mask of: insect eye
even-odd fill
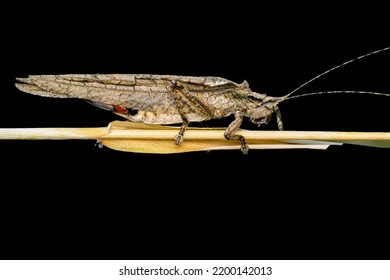
[[[271,110],[275,109],[274,108],[274,107],[273,103],[269,102],[265,102],[267,103],[263,103],[263,105],[266,109]]]

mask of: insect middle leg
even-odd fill
[[[248,154],[249,148],[246,143],[245,137],[241,135],[236,134],[236,133],[240,126],[243,120],[243,114],[239,111],[237,111],[234,116],[235,116],[235,120],[231,123],[230,124],[224,133],[225,138],[228,140],[237,140],[241,143],[241,148],[240,148],[243,153],[244,154]]]
[[[205,116],[205,119],[213,117],[212,116],[211,110],[198,98],[193,94],[186,88],[185,83],[178,81],[172,81],[171,87],[178,111],[181,116],[182,122],[183,123],[179,132],[175,137],[176,143],[178,146],[183,142],[184,138],[184,133],[188,126],[189,125],[189,121],[186,115],[190,113],[195,113],[202,116]]]
[[[180,145],[183,141],[184,139],[184,133],[187,128],[189,124],[189,121],[185,118],[187,117],[182,116],[182,121],[183,123],[178,134],[175,136],[174,140],[176,141],[176,145]]]

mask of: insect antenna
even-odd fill
[[[288,97],[287,97],[283,100],[287,100],[301,97],[315,95],[328,94],[339,93],[343,93],[364,94],[369,94],[374,95],[385,96],[390,97],[390,94],[388,93],[384,93],[367,91],[363,91],[347,90],[338,90],[334,91],[322,91],[307,93],[299,95]]]
[[[330,93],[362,93],[380,95],[387,95],[389,94],[379,93],[370,92],[354,91],[331,91],[319,92],[303,94],[298,96],[290,97],[291,95],[310,83],[327,74],[339,68],[347,65],[351,63],[369,56],[385,51],[390,50],[390,47],[385,47],[385,48],[374,51],[360,56],[347,61],[332,68],[331,68],[312,78],[306,82],[302,84],[283,97],[282,100],[285,100],[304,96],[311,95]]]

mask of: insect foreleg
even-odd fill
[[[249,148],[246,143],[244,136],[240,135],[237,135],[236,133],[240,126],[243,120],[243,114],[239,111],[237,111],[234,116],[235,116],[235,120],[231,123],[230,124],[224,133],[225,138],[228,140],[237,140],[240,142],[241,146],[241,150],[243,154],[247,154],[249,149]]]
[[[280,108],[279,110],[278,106],[273,107],[275,108],[275,112],[277,121],[277,123],[279,130],[282,130],[280,131],[284,130],[284,128],[281,115]]]

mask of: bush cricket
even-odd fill
[[[338,65],[314,77],[282,97],[274,97],[252,91],[246,81],[239,84],[220,77],[201,77],[166,75],[132,74],[97,74],[31,75],[27,78],[16,78],[20,83],[15,83],[18,89],[25,92],[46,97],[69,98],[76,98],[83,99],[100,108],[108,110],[133,122],[141,122],[149,124],[182,124],[179,132],[174,139],[177,146],[183,142],[185,131],[190,122],[200,122],[234,115],[234,119],[228,126],[224,133],[226,139],[240,142],[242,153],[247,154],[249,149],[243,136],[236,134],[245,116],[258,125],[267,124],[275,113],[279,130],[283,130],[283,125],[278,104],[286,100],[311,95],[330,93],[358,93],[390,96],[390,94],[385,93],[362,91],[332,91],[314,92],[297,95],[292,95],[308,84],[334,70],[353,62],[380,52],[387,51],[390,47],[386,47],[355,58]]]

